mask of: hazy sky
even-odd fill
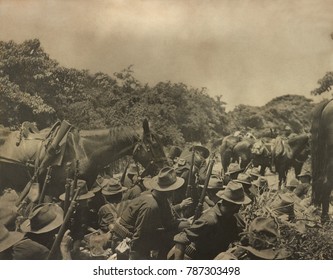
[[[27,39],[39,38],[45,51],[63,66],[89,70],[93,73],[99,71],[113,74],[133,64],[136,77],[142,82],[148,82],[151,86],[160,81],[183,82],[194,87],[206,87],[211,96],[222,95],[229,108],[239,104],[256,105],[263,105],[276,96],[287,94],[299,94],[310,97],[310,91],[317,86],[317,81],[328,71],[333,71],[333,41],[330,35],[333,31],[333,0],[327,0],[164,0],[8,0],[0,0],[0,40],[22,42]]]

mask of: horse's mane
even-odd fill
[[[324,132],[322,128],[321,120],[322,112],[328,103],[332,101],[332,100],[325,101],[321,103],[313,110],[313,114],[311,130],[312,140],[312,150],[311,154],[312,164],[312,173],[313,181],[316,182],[321,176],[321,171],[325,170],[326,164],[325,138],[323,134]]]
[[[127,126],[118,126],[120,127],[115,127],[106,129],[84,130],[80,130],[80,136],[83,137],[88,140],[90,139],[96,141],[106,141],[111,144],[113,143],[117,143],[121,141],[126,141],[136,139],[138,139],[140,136],[139,132],[139,128],[135,128]]]

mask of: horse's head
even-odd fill
[[[145,119],[143,123],[143,133],[142,137],[135,145],[133,152],[133,159],[141,164],[145,169],[145,175],[155,175],[163,167],[169,164],[162,145],[158,136],[151,131],[149,127],[148,121]]]

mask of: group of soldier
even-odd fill
[[[153,259],[286,259],[292,253],[280,246],[280,234],[277,218],[293,223],[296,218],[295,212],[308,206],[311,187],[311,173],[304,172],[292,180],[279,192],[269,184],[266,177],[260,176],[258,168],[252,167],[241,169],[237,163],[232,163],[224,175],[221,170],[213,170],[215,159],[208,149],[200,145],[195,145],[190,148],[169,153],[169,158],[172,166],[162,168],[156,176],[141,178],[142,169],[135,162],[129,163],[122,176],[99,175],[90,191],[85,181],[78,179],[76,183],[79,190],[76,197],[72,215],[68,218],[65,212],[70,210],[64,204],[66,194],[60,195],[58,202],[44,203],[21,209],[15,217],[0,225],[0,259],[128,259],[132,260]],[[255,212],[265,195],[270,202],[267,212]],[[15,194],[10,190],[2,196],[15,200]]]

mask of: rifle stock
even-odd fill
[[[215,161],[214,159],[211,159],[209,163],[208,169],[205,180],[204,185],[197,207],[196,206],[194,217],[192,223],[200,217],[202,213],[203,208],[203,204],[206,193],[211,175],[212,173],[212,171]]]

